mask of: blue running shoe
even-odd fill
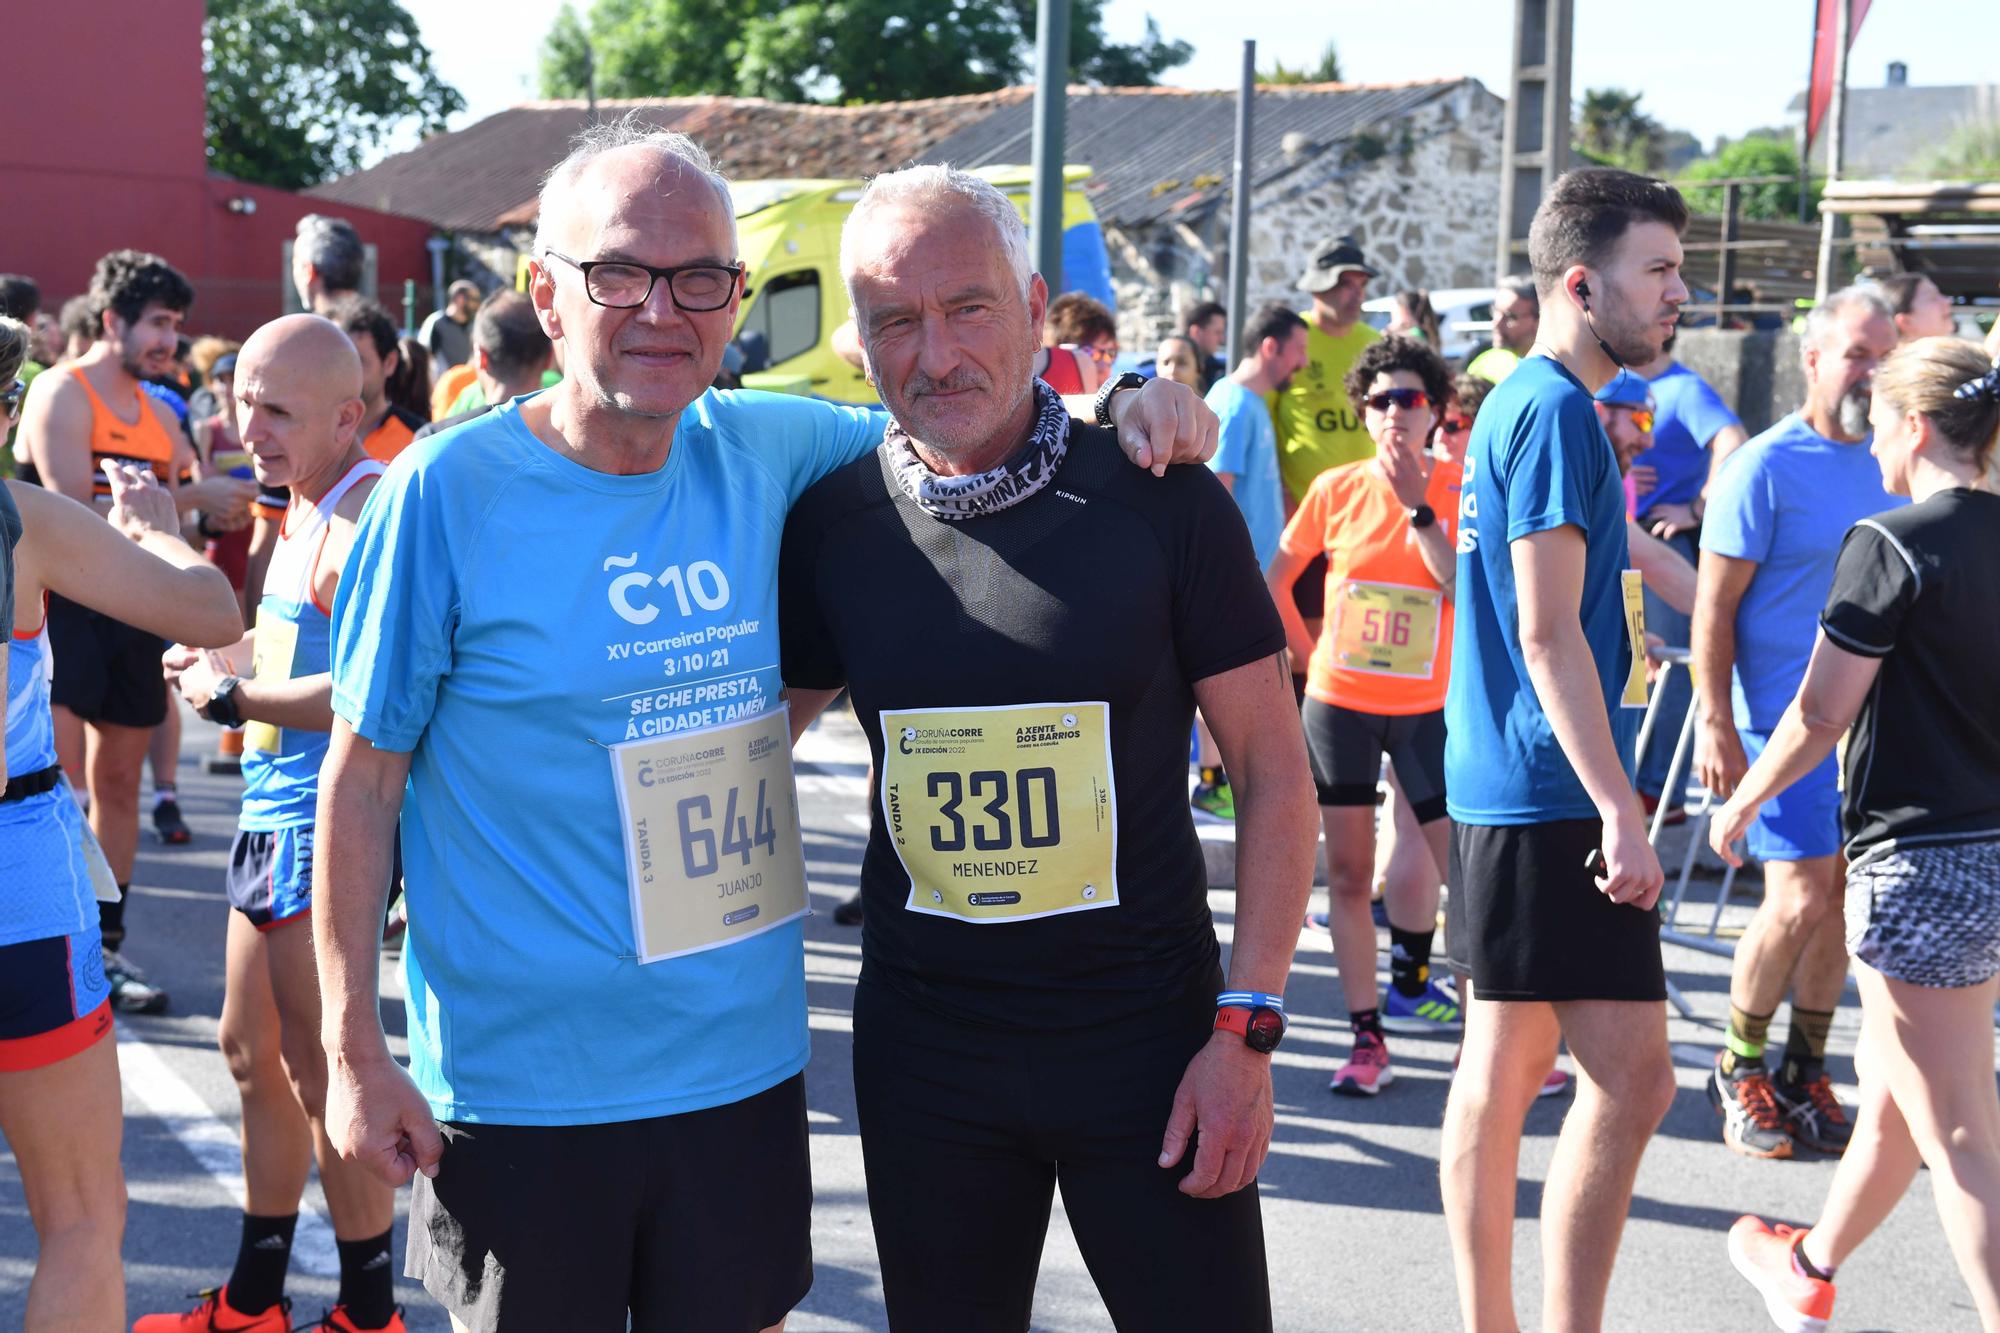
[[[1381,1010],[1381,1024],[1386,1031],[1421,1035],[1462,1029],[1463,1017],[1460,1003],[1452,991],[1431,980],[1419,996],[1407,997],[1392,986],[1386,989]]]

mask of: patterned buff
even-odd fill
[[[910,437],[892,417],[883,442],[897,482],[918,507],[937,519],[960,520],[1001,511],[1035,494],[1053,478],[1067,452],[1070,418],[1058,394],[1039,377],[1033,384],[1039,410],[1031,436],[1017,452],[997,468],[975,475],[943,477],[933,472],[920,460]]]

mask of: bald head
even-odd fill
[[[718,177],[704,167],[654,143],[642,141],[605,150],[578,162],[570,171],[552,176],[543,194],[537,236],[538,249],[556,249],[575,258],[597,258],[605,248],[605,235],[672,218],[684,225],[695,217],[717,228],[727,239],[727,252],[712,256],[717,259],[734,258],[736,233],[732,199]]]
[[[259,328],[241,347],[232,386],[239,430],[259,479],[271,485],[293,486],[312,496],[321,492],[345,469],[362,415],[362,364],[351,339],[336,324],[316,314],[286,315]]]

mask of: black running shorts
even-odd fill
[[[1022,1333],[1027,1327],[1054,1189],[1059,1185],[1071,1227],[1116,1329],[1128,1330],[1198,1329],[1266,1333],[1273,1327],[1257,1185],[1216,1200],[1194,1199],[1177,1191],[1199,1144],[1172,1170],[1156,1164],[1172,1101],[1188,1063],[1210,1038],[1218,971],[1167,992],[1158,1008],[1121,1021],[1090,1024],[1087,998],[1080,995],[1078,1027],[1053,1031],[967,1025],[864,975],[854,1001],[854,1075],[869,1200],[891,1333]]]
[[[1453,961],[1468,964],[1476,998],[1495,1001],[1664,1000],[1666,995],[1657,912],[1612,903],[1597,888],[1587,860],[1603,841],[1601,821],[1584,819],[1511,826],[1454,825],[1447,875],[1449,890],[1446,927]]]
[[[1309,760],[1319,804],[1324,807],[1375,806],[1383,758],[1386,753],[1419,824],[1428,824],[1447,815],[1444,775],[1445,724],[1442,711],[1396,716],[1367,713],[1307,698],[1302,709]]]
[[[809,1154],[803,1074],[730,1105],[671,1116],[601,1125],[536,1127],[449,1123],[442,1127],[447,1144],[436,1179],[416,1176],[410,1205],[406,1271],[474,1333],[623,1333],[658,1333],[755,1333],[782,1320],[811,1287]]]
[[[161,661],[165,643],[160,637],[122,623],[59,596],[50,595],[47,622],[51,651],[51,703],[66,708],[85,721],[138,728],[151,728],[164,722],[168,696]]]

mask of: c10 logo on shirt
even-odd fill
[[[656,576],[638,572],[622,574],[612,580],[608,592],[612,608],[621,618],[634,625],[649,624],[658,617],[661,608],[649,599],[638,599],[638,590],[655,586],[671,594],[681,616],[691,616],[697,608],[710,612],[720,611],[730,603],[731,592],[727,576],[713,561],[699,560],[685,566],[669,565]],[[602,568],[606,573],[615,568],[632,569],[638,564],[637,552],[627,557],[606,557]]]

